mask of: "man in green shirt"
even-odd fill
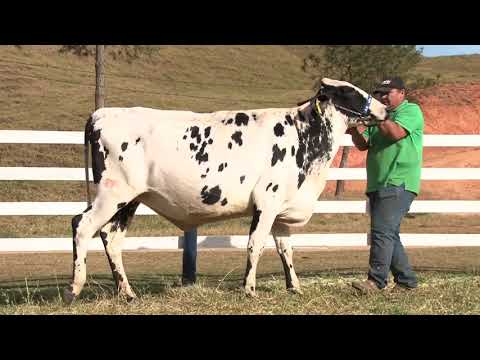
[[[362,134],[355,127],[346,131],[352,135],[352,141],[359,150],[363,151],[368,150],[367,161],[367,195],[369,199],[371,222],[371,237],[368,280],[351,283],[353,287],[364,293],[386,288],[389,273],[391,269],[397,289],[413,289],[417,287],[417,280],[400,239],[400,223],[409,210],[412,202],[419,193],[420,189],[420,178],[422,165],[424,121],[422,111],[418,105],[409,102],[405,99],[406,93],[404,82],[398,77],[385,80],[374,92],[374,96],[381,100],[387,107],[389,117],[377,126],[367,128]]]

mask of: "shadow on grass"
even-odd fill
[[[61,296],[63,289],[69,285],[70,276],[60,276],[55,278],[45,277],[9,280],[0,283],[0,305],[42,304],[63,302]],[[129,276],[130,284],[138,296],[160,296],[166,293],[169,289],[181,287],[181,275],[147,273],[145,274],[137,273]],[[81,294],[79,300],[90,302],[102,299],[114,299],[117,294],[111,274],[96,274],[89,277]],[[235,292],[243,288],[243,274],[235,273],[225,276],[225,274],[211,274],[197,273],[197,284],[209,288],[216,288],[221,284],[222,290]],[[346,277],[366,275],[365,270],[356,268],[334,268],[326,270],[297,272],[299,279]],[[267,280],[274,280],[284,285],[285,279],[283,272],[276,271],[257,274],[257,290],[268,292],[275,291],[269,286],[261,283]],[[414,269],[424,274],[445,274],[450,273],[472,275],[479,275],[479,269],[473,267],[470,271],[463,269],[428,267]]]
[[[40,278],[16,279],[0,283],[0,305],[40,304],[62,302],[62,296],[63,291],[69,284],[71,279],[69,275],[55,278],[45,277]],[[86,302],[102,299],[112,299],[116,297],[115,286],[111,275],[94,275],[88,277],[79,299]],[[170,286],[174,279],[169,279],[169,275],[159,275],[146,277],[138,276],[131,276],[130,281],[132,288],[136,291],[138,295],[151,294],[163,294]]]
[[[64,289],[69,283],[69,278],[59,278],[55,279],[49,278],[30,278],[26,280],[15,280],[4,282],[0,285],[0,305],[42,304],[60,302],[62,301],[61,295]],[[100,292],[105,292],[107,286],[102,286],[89,284],[90,286],[86,285],[81,296],[82,299],[94,299],[98,298]]]

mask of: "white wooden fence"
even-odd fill
[[[75,215],[80,213],[87,207],[85,202],[0,202],[0,216],[51,215]],[[84,181],[85,173],[83,168],[8,167],[0,167],[0,181],[28,180],[43,181],[47,180],[68,181]],[[63,131],[36,131],[0,130],[0,143],[21,144],[83,144],[83,132]],[[366,246],[368,234],[304,234],[292,235],[291,242],[293,247],[360,246]],[[480,246],[480,234],[401,234],[402,242],[407,246]],[[0,251],[71,251],[71,238],[22,238],[0,238]],[[480,213],[480,201],[425,201],[415,200],[411,207],[410,213]],[[182,248],[182,237],[127,237],[124,242],[124,248],[128,250],[144,250],[177,249]],[[422,180],[480,180],[480,168],[422,168]],[[433,147],[480,147],[480,135],[424,135],[424,146]],[[318,201],[314,213],[364,213],[366,205],[364,201]],[[246,248],[248,236],[230,236],[198,236],[198,247],[219,248]],[[331,168],[327,180],[366,180],[366,170],[363,168]],[[142,204],[135,213],[139,215],[155,215],[153,211]],[[89,243],[89,250],[102,250],[103,246],[97,238]],[[353,146],[350,137],[346,135],[342,141],[342,146]],[[266,247],[276,247],[271,237],[266,243]]]

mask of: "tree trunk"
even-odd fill
[[[96,75],[95,103],[95,110],[104,107],[104,49],[104,45],[96,45],[96,61],[95,65]]]
[[[341,161],[339,167],[340,168],[342,168],[346,167],[350,150],[350,147],[344,146],[343,148]],[[336,198],[341,197],[344,191],[344,180],[337,180],[335,195]]]

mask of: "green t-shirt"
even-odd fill
[[[363,134],[367,137],[369,146],[367,158],[367,193],[375,191],[382,187],[389,185],[399,186],[405,184],[406,190],[419,194],[420,188],[420,181],[423,156],[423,143],[424,121],[422,111],[418,105],[406,100],[394,110],[389,113],[389,118],[404,128],[409,133],[406,137],[396,142],[388,137],[384,136],[376,126],[368,128]]]

